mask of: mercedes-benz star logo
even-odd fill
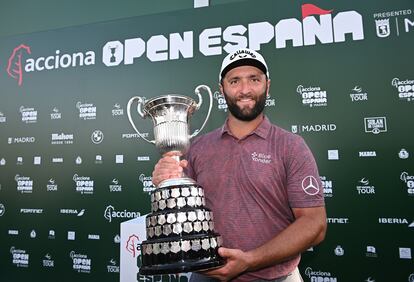
[[[306,194],[310,195],[314,195],[318,194],[320,190],[319,185],[315,177],[313,176],[306,176],[302,181],[302,188]]]

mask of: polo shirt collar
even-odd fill
[[[249,136],[254,134],[264,139],[266,139],[269,133],[271,128],[271,124],[269,120],[265,114],[264,117],[262,121],[259,125],[253,132],[248,135]],[[222,137],[225,133],[230,135],[232,136],[231,132],[228,125],[228,117],[222,127],[221,133]]]

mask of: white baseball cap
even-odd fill
[[[244,48],[228,54],[223,60],[219,76],[219,81],[233,68],[241,66],[248,65],[256,67],[262,71],[269,79],[269,73],[267,65],[263,57],[259,53],[255,51],[250,49]]]

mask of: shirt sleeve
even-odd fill
[[[287,159],[287,182],[287,192],[289,204],[293,208],[324,206],[324,200],[323,189],[316,162],[312,153],[302,137],[295,135],[295,136],[289,145],[289,153]]]

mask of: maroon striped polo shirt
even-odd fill
[[[266,116],[262,123],[249,135],[241,139],[235,138],[230,132],[226,122],[223,127],[217,129],[194,140],[187,155],[189,163],[186,173],[204,188],[207,207],[213,211],[216,230],[222,235],[224,247],[240,249],[246,251],[259,247],[274,237],[294,221],[294,217],[291,208],[324,206],[323,192],[316,163],[310,150],[301,137],[270,123]],[[241,275],[234,281],[249,281],[257,279],[272,279],[286,275],[292,271],[298,264],[300,259],[299,255],[293,259],[277,265]]]

